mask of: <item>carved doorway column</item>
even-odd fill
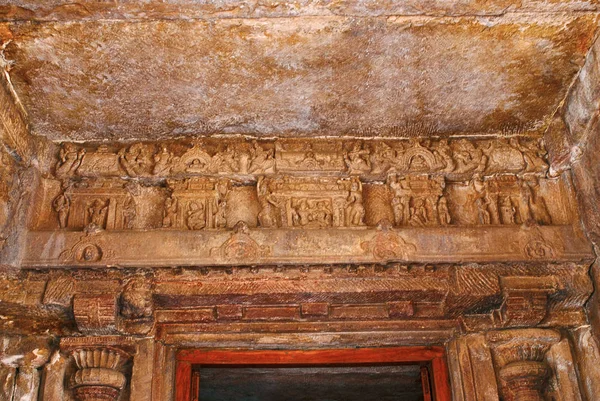
[[[547,381],[552,373],[551,369],[545,361],[545,355],[549,348],[560,341],[560,333],[551,330],[535,329],[518,329],[511,330],[491,332],[486,335],[491,348],[496,368],[497,378],[499,382],[502,401],[544,401],[543,395]]]
[[[8,336],[2,338],[2,343],[0,346],[0,399],[13,400],[35,400],[38,396],[40,381],[40,374],[39,369],[47,362],[51,352],[53,340],[51,337],[23,336]]]

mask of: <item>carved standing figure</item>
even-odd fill
[[[259,177],[257,187],[259,202],[261,208],[258,215],[258,219],[260,226],[266,228],[277,227],[279,224],[279,220],[282,213],[282,204],[272,192],[265,181],[265,177]]]
[[[69,197],[63,193],[56,197],[53,202],[53,209],[57,212],[58,216],[59,226],[61,229],[67,227],[67,222],[71,203]]]
[[[359,180],[355,177],[352,181],[349,195],[347,199],[346,213],[347,219],[347,224],[350,226],[360,226],[364,224],[365,209],[363,205],[362,190],[362,186]]]
[[[215,227],[218,228],[222,228],[226,227],[227,219],[227,201],[223,199],[223,200],[218,200],[216,209],[214,213],[215,221]]]
[[[542,225],[548,225],[552,224],[552,219],[547,206],[545,199],[539,194],[540,190],[538,178],[528,182],[524,186],[526,191],[527,201],[527,205],[529,209],[530,219],[537,224]]]
[[[447,225],[451,224],[451,218],[446,198],[443,196],[441,196],[438,201],[437,204],[437,208],[439,219],[440,224],[444,226]]]
[[[516,224],[515,215],[516,217],[516,209],[513,205],[510,197],[506,196],[502,196],[499,200],[500,206],[500,212],[502,224]]]
[[[491,224],[491,217],[489,212],[487,203],[483,197],[477,197],[475,200],[475,205],[477,209],[479,222],[480,224],[487,225]]]
[[[167,228],[173,228],[176,224],[176,218],[178,210],[178,199],[170,197],[165,200],[164,207],[162,227]]]
[[[104,229],[106,228],[106,221],[109,201],[104,201],[100,199],[95,199],[87,209],[89,225]]]
[[[125,201],[123,207],[123,212],[122,210],[123,218],[123,227],[126,229],[133,229],[135,218],[136,220],[137,214],[136,205],[135,200],[133,196],[129,195]]]

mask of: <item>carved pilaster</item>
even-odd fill
[[[491,347],[499,383],[501,396],[504,401],[544,401],[543,395],[548,379],[552,372],[546,362],[545,355],[552,345],[560,341],[560,334],[552,330],[532,329],[525,329],[521,330],[510,330],[487,333],[487,339]]]
[[[129,355],[123,351],[115,348],[105,347],[99,347],[95,348],[87,348],[77,349],[71,352],[77,367],[77,371],[70,377],[70,386],[77,401],[114,401],[118,400],[121,393],[126,384],[127,380],[125,376],[120,370],[129,357]]]
[[[2,341],[0,347],[0,399],[15,400],[36,400],[38,396],[40,381],[40,374],[39,369],[46,364],[50,355],[53,342],[51,337],[42,337],[30,336],[26,337],[14,336],[2,337]]]

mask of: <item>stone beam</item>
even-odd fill
[[[448,16],[462,16],[466,15],[495,16],[512,11],[538,12],[543,11],[597,11],[597,4],[592,1],[579,1],[563,0],[559,2],[500,0],[496,0],[483,3],[475,1],[465,1],[458,4],[452,4],[441,2],[432,3],[425,6],[417,1],[395,2],[370,2],[366,4],[359,0],[341,2],[319,1],[315,2],[295,1],[272,3],[253,0],[236,0],[227,2],[182,0],[174,2],[136,0],[124,2],[109,2],[89,0],[71,1],[51,1],[19,0],[0,6],[0,19],[10,21],[31,20],[46,21],[69,20],[128,19],[172,19],[183,18],[187,19],[214,18],[255,18],[301,16],[330,16],[334,15],[363,16],[423,15]]]

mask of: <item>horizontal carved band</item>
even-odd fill
[[[467,262],[544,260],[551,261],[592,259],[591,249],[585,239],[570,226],[553,226],[524,229],[517,227],[469,228],[447,227],[442,228],[376,229],[367,228],[328,230],[312,230],[308,236],[304,230],[250,229],[242,225],[237,230],[216,232],[167,230],[163,231],[102,231],[95,233],[38,231],[29,233],[22,267],[87,266],[119,265],[137,267],[146,266],[209,265],[245,264],[366,263],[395,261],[436,262]]]
[[[545,161],[545,151],[539,139],[511,137],[511,138],[434,140],[425,139],[387,140],[300,140],[248,141],[236,139],[208,139],[201,141],[185,141],[154,143],[142,142],[129,145],[93,145],[84,147],[71,143],[63,143],[55,168],[56,176],[61,178],[74,176],[87,177],[109,176],[150,177],[161,177],[207,175],[239,175],[243,176],[266,175],[277,173],[307,173],[331,175],[357,175],[374,178],[381,177],[389,172],[402,173],[432,173],[458,178],[475,173],[486,175],[501,173],[544,173],[548,167]]]

